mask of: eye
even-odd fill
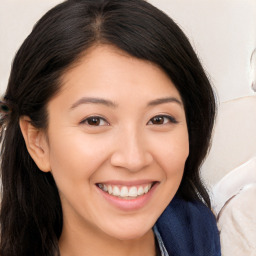
[[[178,123],[176,119],[174,117],[166,115],[160,115],[156,116],[149,120],[150,121],[146,124],[153,125],[163,125],[169,123]]]
[[[109,125],[109,124],[104,118],[97,116],[93,116],[89,117],[85,119],[81,122],[81,124],[85,124],[91,126],[100,126]]]

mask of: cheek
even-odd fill
[[[157,163],[160,168],[159,173],[161,173],[161,182],[159,187],[161,195],[158,197],[157,204],[158,209],[162,209],[162,213],[167,205],[168,205],[175,195],[180,185],[183,176],[185,163],[189,153],[189,144],[188,135],[185,128],[184,130],[175,131],[175,133],[166,134],[161,137],[155,138],[155,144],[158,140],[158,145],[155,149],[155,158]]]
[[[65,132],[61,133],[55,134],[50,139],[50,152],[49,150],[51,169],[52,167],[52,173],[58,186],[58,187],[67,186],[78,186],[83,183],[81,181],[89,183],[91,177],[94,173],[104,162],[107,158],[106,144],[102,143],[102,139],[98,136],[93,138],[82,133],[76,132]]]
[[[161,138],[155,138],[154,144],[157,145],[155,152],[155,159],[157,159],[158,163],[164,171],[166,176],[175,176],[179,177],[182,176],[184,170],[184,166],[187,158],[189,154],[189,142],[187,130],[186,128],[178,130],[176,132]]]

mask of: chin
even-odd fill
[[[129,231],[125,230],[121,232],[120,231],[117,233],[112,234],[112,237],[118,240],[125,241],[139,240],[140,239],[152,230],[150,228],[149,230],[137,232]]]
[[[151,232],[152,228],[154,224],[150,225],[149,224],[149,220],[147,223],[143,223],[143,221],[142,220],[139,224],[134,222],[134,223],[119,225],[113,224],[113,226],[105,229],[105,233],[109,236],[119,240],[125,241],[132,240],[136,240],[141,238]]]

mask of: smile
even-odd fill
[[[148,193],[151,189],[154,184],[152,181],[151,183],[135,186],[131,186],[113,185],[109,184],[99,183],[97,185],[101,190],[107,193],[112,196],[124,199],[134,199],[139,197],[143,195]]]

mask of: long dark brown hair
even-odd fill
[[[0,252],[1,256],[51,256],[59,255],[58,240],[62,231],[62,209],[57,187],[51,174],[40,171],[28,153],[19,125],[20,116],[29,116],[34,126],[43,129],[47,129],[48,121],[46,107],[51,98],[58,93],[61,86],[60,80],[64,72],[79,60],[82,54],[94,44],[108,44],[116,46],[134,57],[152,62],[160,66],[167,74],[175,85],[181,96],[185,107],[189,136],[190,155],[186,161],[184,175],[178,192],[185,200],[201,200],[210,208],[209,196],[200,179],[199,169],[208,151],[215,115],[215,103],[213,91],[202,67],[187,38],[171,18],[145,1],[141,0],[68,0],[58,5],[43,16],[35,26],[20,48],[15,57],[2,107],[7,111],[2,117],[2,137],[1,160],[2,182],[2,199],[0,217],[1,229]]]

